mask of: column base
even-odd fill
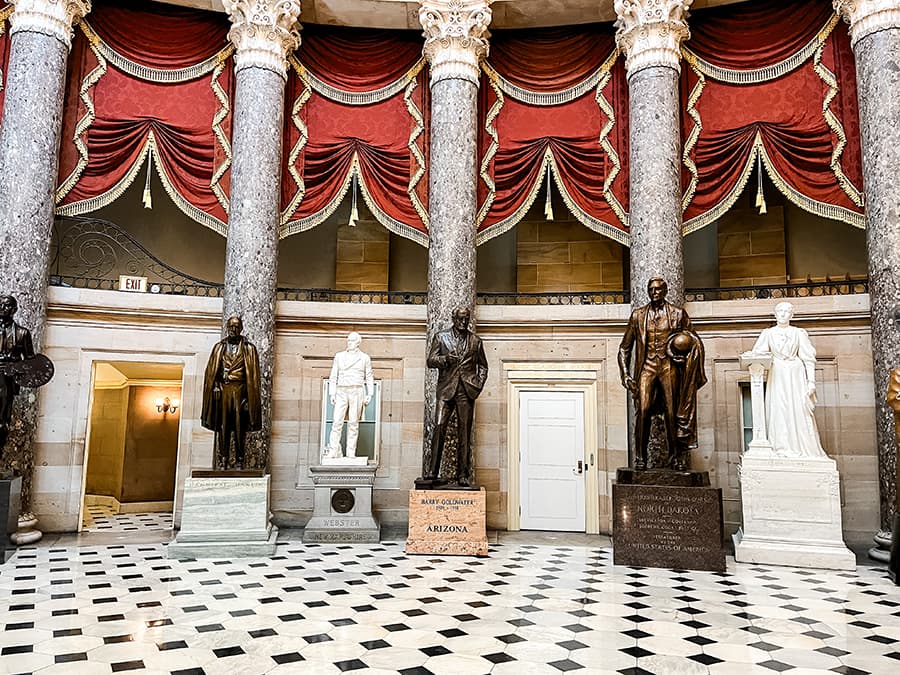
[[[41,540],[43,535],[41,531],[36,528],[38,521],[37,517],[32,513],[26,513],[20,515],[18,519],[18,528],[16,532],[10,536],[11,541],[18,546],[26,545],[35,543]]]
[[[887,530],[881,530],[874,535],[873,539],[875,546],[869,549],[867,553],[869,558],[878,562],[886,564],[890,562],[891,551],[893,538],[891,532]]]

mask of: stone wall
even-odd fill
[[[35,508],[46,531],[70,531],[78,528],[92,361],[102,360],[180,363],[184,369],[176,490],[176,518],[180,509],[182,484],[190,469],[210,467],[214,435],[199,426],[202,375],[211,346],[219,339],[221,300],[55,288],[51,289],[46,351],[56,364],[57,376],[42,390],[35,475]],[[363,349],[371,355],[376,378],[383,380],[381,460],[376,477],[374,507],[383,523],[405,523],[409,489],[421,471],[425,306],[282,302],[278,304],[271,456],[273,512],[280,525],[304,525],[312,511],[312,487],[307,468],[318,457],[322,386],[334,354],[345,347],[346,333],[355,329],[363,335]],[[610,485],[617,467],[626,464],[628,431],[625,392],[619,384],[615,357],[629,309],[626,305],[600,306],[478,306],[477,321],[490,365],[490,376],[476,409],[477,477],[488,489],[488,526],[495,529],[508,527],[510,485],[519,479],[507,471],[514,451],[509,442],[509,371],[538,368],[551,374],[577,368],[596,373],[596,410],[587,411],[597,428],[597,477],[601,531],[610,531]],[[841,474],[845,537],[852,542],[866,541],[878,524],[878,508],[868,296],[860,295],[795,299],[796,324],[808,329],[819,352],[819,422],[826,451],[837,460]],[[699,393],[700,446],[693,458],[696,468],[709,470],[713,484],[724,488],[727,527],[733,531],[740,519],[737,469],[741,444],[740,383],[750,379],[739,367],[738,354],[751,347],[761,329],[770,324],[774,301],[695,302],[687,307],[706,345],[708,385]]]
[[[390,232],[375,220],[360,220],[354,227],[344,224],[337,227],[337,242],[335,284],[334,288],[338,290],[365,291],[383,291],[389,287],[389,264]]]
[[[88,470],[85,490],[87,494],[111,496],[121,501],[125,431],[128,403],[128,387],[119,387],[110,389],[95,389],[93,406],[91,412],[91,428]]]

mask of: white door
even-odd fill
[[[585,532],[585,482],[584,415],[583,392],[520,392],[520,461],[521,529]]]

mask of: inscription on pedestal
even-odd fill
[[[717,488],[694,488],[613,484],[614,521],[613,526],[614,564],[620,565],[671,568],[692,570],[725,571],[721,490]]]
[[[409,494],[409,532],[406,548],[407,553],[487,556],[488,550],[485,521],[486,492],[482,489],[478,491],[468,490],[411,490]]]
[[[314,497],[314,512],[304,531],[303,538],[304,543],[322,542],[331,543],[376,543],[380,541],[380,527],[372,512],[372,493],[377,467],[373,465],[345,466],[310,466],[309,471],[315,488]]]

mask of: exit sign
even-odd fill
[[[146,292],[147,286],[147,277],[120,275],[119,280],[119,291],[138,292]]]

